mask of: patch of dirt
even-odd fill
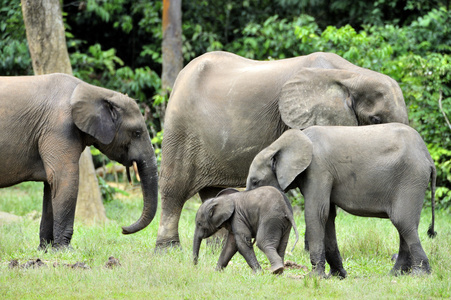
[[[8,265],[8,268],[12,269],[18,267],[19,267],[19,263],[18,260],[14,259],[13,260],[12,259]]]
[[[121,265],[118,259],[117,259],[112,256],[111,255],[105,265],[106,268],[113,269],[113,268],[121,266]]]
[[[34,260],[30,260],[22,264],[19,264],[19,261],[16,259],[11,260],[8,265],[8,268],[11,269],[19,268],[24,269],[34,268],[47,267],[47,264],[44,262],[39,258],[38,258]],[[55,262],[51,265],[56,268],[57,267],[62,266],[74,269],[92,269],[85,263],[81,262],[77,262],[73,264],[61,264],[57,262]]]
[[[86,263],[82,262],[77,262],[73,264],[59,264],[58,262],[54,262],[56,263],[53,263],[53,267],[59,267],[61,265],[69,268],[76,269],[91,269]]]
[[[11,260],[10,265],[9,263],[9,268],[15,268],[17,267],[25,269],[34,268],[47,267],[47,266],[41,259],[37,258],[36,260],[30,260],[23,264],[19,266],[19,262],[16,260]]]
[[[286,261],[285,262],[284,267],[287,269],[301,269],[306,272],[308,272],[309,271],[307,266],[303,265],[300,265],[292,261],[288,260]]]

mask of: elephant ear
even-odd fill
[[[214,198],[212,205],[213,204],[212,208],[210,212],[210,216],[212,224],[218,228],[220,228],[232,215],[235,209],[235,202],[231,199],[218,199]]]
[[[75,124],[80,130],[92,136],[103,144],[110,144],[115,136],[117,127],[117,123],[119,115],[116,106],[109,100],[114,94],[114,92],[109,90],[97,87],[84,83],[79,83],[73,92],[70,101],[72,109],[72,117]]]
[[[232,188],[227,188],[222,190],[215,196],[217,197],[225,195],[227,195],[239,192],[239,190]]]
[[[356,81],[358,74],[350,71],[334,69],[302,68],[289,79],[284,85],[281,90],[279,104],[279,108],[282,119],[290,128],[303,129],[313,125],[358,125],[357,117],[353,109],[353,98],[350,89]]]
[[[276,174],[277,180],[282,190],[286,190],[290,184],[294,181],[296,177],[304,171],[310,164],[312,160],[313,150],[313,145],[311,141],[301,130],[295,129],[290,129],[283,133],[270,147],[274,147],[273,164],[273,170]]]

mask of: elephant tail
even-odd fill
[[[435,201],[436,181],[436,170],[434,164],[431,169],[432,169],[431,176],[431,203],[432,219],[431,223],[427,232],[427,233],[430,238],[434,238],[437,234],[438,233],[434,230],[435,222]]]
[[[295,242],[291,251],[292,252],[293,252],[297,243],[299,239],[299,235],[296,224],[294,219],[294,215],[292,209],[287,209],[287,217],[291,223],[292,226],[295,232],[296,238]]]
[[[295,223],[293,214],[291,214],[291,220],[290,220],[292,224],[293,229],[294,229],[296,235],[296,239],[292,249],[291,252],[293,252],[297,243],[299,239],[299,235],[296,224]]]
[[[299,239],[299,235],[296,224],[294,218],[293,210],[290,202],[287,196],[283,193],[282,193],[284,200],[286,204],[286,213],[285,211],[286,216],[290,222],[295,232],[296,238],[295,242],[291,251],[292,253]]]

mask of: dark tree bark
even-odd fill
[[[182,23],[181,0],[163,0],[163,15],[162,19],[163,29],[162,54],[162,87],[163,93],[167,95],[173,87],[176,77],[183,67],[182,44]],[[160,113],[161,119],[164,119],[164,114],[165,110],[164,108],[165,104],[163,104]]]
[[[61,8],[59,0],[21,0],[23,16],[26,29],[27,39],[35,75],[45,74],[58,72],[61,73],[72,74],[72,70],[67,49],[63,22]],[[106,220],[105,210],[102,201],[97,179],[95,172],[91,154],[88,147],[82,154],[80,160],[80,178],[79,189],[76,212],[76,219],[86,223],[101,222]]]

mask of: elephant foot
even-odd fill
[[[37,250],[40,251],[44,251],[44,253],[47,253],[48,252],[48,248],[49,249],[53,246],[50,244],[46,244],[48,243],[42,244],[42,243],[38,246]]]
[[[429,264],[429,263],[422,262],[422,264],[418,266],[413,266],[411,271],[412,275],[417,276],[429,275],[431,274],[431,270]]]
[[[410,264],[408,265],[403,265],[399,266],[399,265],[392,268],[391,272],[390,270],[390,275],[395,276],[399,276],[409,274],[412,272],[412,268]]]
[[[52,245],[47,245],[45,249],[40,249],[43,250],[46,254],[50,248],[52,252],[65,251],[71,251],[75,249],[69,244],[67,245],[58,244],[54,244]]]
[[[270,270],[271,270],[271,273],[276,275],[280,275],[282,274],[284,270],[284,266],[282,265],[278,265],[276,266],[272,266]]]
[[[180,242],[181,241],[177,241],[171,240],[172,241],[162,242],[157,241],[154,251],[155,254],[164,254],[173,249],[182,250],[182,248]]]
[[[344,268],[340,268],[338,269],[331,269],[329,274],[329,278],[331,276],[335,276],[341,279],[343,279],[347,277],[347,272]]]
[[[224,266],[217,265],[215,269],[215,271],[220,272],[224,270],[226,266],[222,267]]]
[[[394,268],[390,271],[390,275],[397,277],[403,275],[410,273],[410,271],[409,270],[405,270],[397,269]]]
[[[309,278],[310,277],[314,277],[327,278],[329,277],[325,274],[324,266],[322,267],[317,266],[313,266],[312,269],[312,271],[308,273]]]
[[[312,271],[308,273],[307,276],[311,278],[316,277],[318,277],[322,279],[326,279],[330,277],[331,276],[326,275],[325,272],[320,273],[322,272],[320,272]]]

